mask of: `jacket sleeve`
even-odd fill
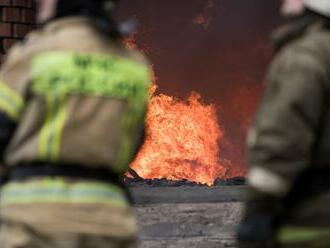
[[[315,52],[305,48],[292,47],[281,52],[272,65],[267,80],[266,91],[254,125],[249,134],[248,143],[248,151],[249,155],[248,162],[250,167],[247,178],[250,191],[250,202],[254,200],[262,203],[264,199],[272,198],[276,199],[280,199],[286,195],[294,181],[301,172],[311,165],[314,147],[316,142],[316,134],[319,127],[322,114],[326,102],[329,79],[325,64]],[[253,211],[261,211],[261,209],[256,209]]]
[[[26,89],[26,69],[27,67],[25,62],[22,59],[21,61],[17,48],[12,48],[6,60],[2,66],[0,72],[0,159],[2,160],[5,151],[9,142],[12,137],[21,116],[24,105],[24,97]]]

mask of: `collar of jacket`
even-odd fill
[[[307,15],[298,18],[283,26],[276,30],[271,36],[271,38],[276,49],[277,50],[279,50],[286,45],[298,39],[311,30],[319,29],[323,27],[325,23],[324,19],[321,18],[313,15]]]
[[[78,16],[80,17],[66,17],[52,20],[44,25],[43,30],[48,33],[52,33],[62,29],[63,28],[69,27],[80,26],[91,25],[91,20],[88,18]]]

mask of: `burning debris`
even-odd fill
[[[208,0],[206,4],[201,13],[200,13],[194,18],[193,22],[194,24],[202,26],[205,30],[206,29],[209,27],[211,20],[210,10],[215,6],[214,0]]]
[[[129,36],[124,39],[124,41],[123,41],[125,46],[129,49],[137,49],[136,38],[136,37],[138,33],[136,32],[133,33]]]
[[[124,184],[129,187],[141,186],[156,187],[179,187],[183,186],[188,187],[186,186],[193,187],[199,187],[204,185],[201,185],[201,184],[184,179],[185,180],[180,180],[176,181],[164,179],[147,179],[137,178],[133,177],[135,178],[125,178],[124,180]],[[235,178],[221,179],[216,179],[214,182],[213,186],[234,186],[245,185],[245,178],[243,177],[233,177]]]

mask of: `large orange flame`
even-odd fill
[[[147,116],[147,126],[146,141],[135,161],[131,166],[142,178],[149,179],[158,179],[165,178],[169,180],[180,180],[184,179],[203,184],[212,185],[217,178],[224,178],[229,165],[228,161],[219,161],[219,141],[223,135],[217,120],[217,116],[215,106],[203,104],[200,95],[196,93],[192,93],[186,102],[164,94],[154,95],[151,99]]]
[[[225,177],[231,166],[229,161],[225,160],[219,161],[219,142],[223,137],[223,133],[218,123],[216,109],[214,105],[207,105],[202,102],[201,97],[198,93],[191,93],[187,100],[183,101],[164,94],[155,95],[157,86],[153,85],[150,89],[150,94],[151,98],[148,110],[146,122],[146,140],[131,167],[141,178],[149,179],[187,180],[202,184],[213,185],[216,179]],[[143,50],[136,45],[136,33],[124,40],[124,45],[129,49],[134,49]],[[206,9],[213,7],[213,0],[209,0]],[[157,78],[153,74],[153,81],[156,82]]]

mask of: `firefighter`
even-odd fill
[[[238,231],[238,239],[241,247],[330,247],[330,136],[330,0],[284,0],[283,5],[283,13],[291,16],[289,23],[274,33],[274,42],[278,53],[270,68],[266,81],[266,90],[254,124],[249,134],[248,143],[249,159],[249,171],[247,177],[249,189],[249,198],[243,219]]]
[[[0,144],[3,185],[1,189],[0,210],[1,221],[0,240],[1,248],[121,248],[136,247],[137,228],[127,194],[119,179],[127,169],[141,143],[144,129],[144,120],[148,99],[148,90],[151,79],[149,65],[141,54],[125,49],[122,45],[123,29],[111,18],[117,1],[107,0],[37,0],[39,26],[37,30],[29,34],[24,41],[14,46],[10,51],[0,73]]]

